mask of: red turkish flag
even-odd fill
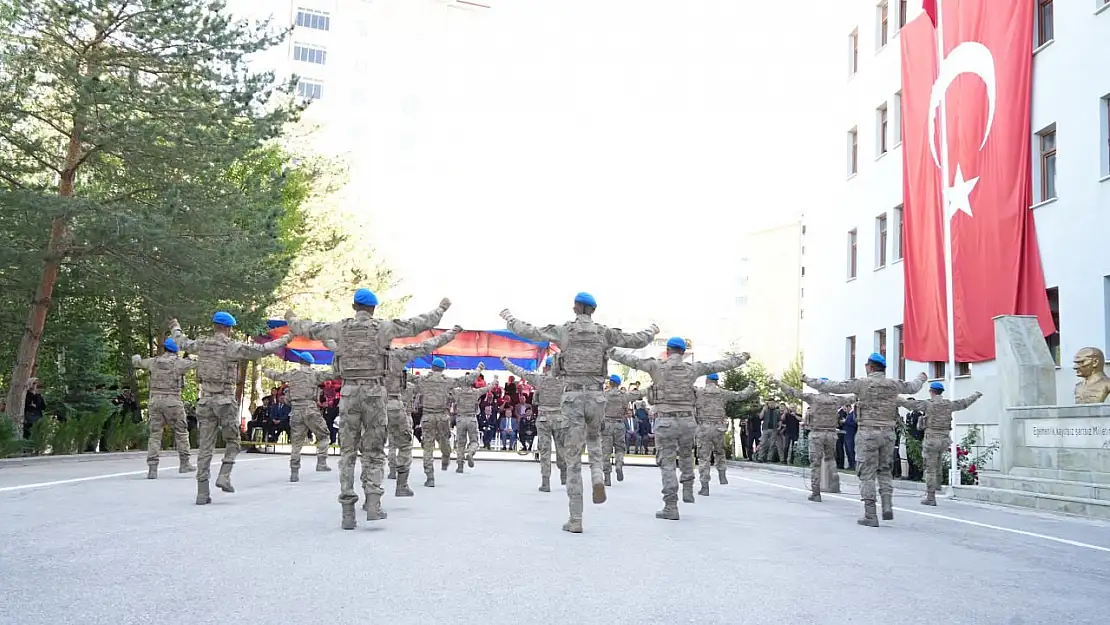
[[[1036,315],[1046,336],[1054,331],[1046,293],[1031,207],[1031,101],[1033,2],[1010,3],[1004,12],[988,0],[942,0],[945,58],[938,71],[935,31],[928,15],[909,22],[901,34],[905,257],[904,341],[906,358],[919,362],[948,361],[946,298],[944,272],[944,218],[951,218],[956,359],[960,362],[978,362],[995,358],[993,317],[1002,314]],[[942,210],[940,123],[946,123],[950,210]],[[944,97],[947,119],[940,119],[939,99]]]
[[[923,0],[922,4],[924,12],[928,17],[931,23],[936,27],[937,21],[937,0]]]

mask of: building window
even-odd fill
[[[887,104],[885,103],[876,109],[876,122],[877,154],[881,156],[887,153],[888,149],[888,138],[889,118]]]
[[[322,92],[322,83],[318,81],[310,79],[299,79],[297,86],[297,93],[299,97],[313,100],[321,98]]]
[[[929,368],[928,377],[932,380],[937,380],[944,379],[946,374],[946,363],[942,361],[934,361],[929,363]]]
[[[848,279],[854,279],[857,275],[857,250],[858,246],[857,235],[857,230],[854,229],[848,232]]]
[[[879,49],[887,45],[889,36],[888,1],[884,0],[877,5],[878,28],[877,39]]]
[[[859,38],[858,29],[851,32],[849,39],[849,75],[852,76],[856,74],[858,70]]]
[[[888,238],[887,215],[883,214],[876,218],[875,230],[876,234],[876,268],[881,268],[886,266],[887,262],[887,248]]]
[[[885,357],[887,353],[887,333],[886,329],[881,329],[874,332],[874,350]]]
[[[1049,128],[1038,134],[1040,171],[1040,202],[1046,201],[1057,197],[1055,184],[1056,178],[1056,136],[1055,123]]]
[[[300,43],[294,44],[294,51],[293,56],[295,61],[300,61],[323,65],[326,63],[326,49],[318,46]]]
[[[1053,40],[1054,36],[1053,5],[1052,0],[1038,0],[1038,6],[1036,18],[1037,24],[1037,45],[1041,46]]]
[[[904,27],[907,21],[908,0],[899,0],[898,15],[898,20],[899,28]]]
[[[330,31],[330,17],[328,13],[316,10],[304,8],[298,8],[296,18],[296,26],[325,31]]]
[[[965,377],[971,375],[971,367],[970,363],[962,362],[957,362],[957,366],[956,377]]]
[[[894,222],[893,226],[895,234],[893,244],[893,256],[894,260],[902,260],[904,252],[903,249],[904,233],[903,206],[899,205],[892,210]]]
[[[1101,172],[1103,176],[1110,176],[1110,93],[1100,100],[1100,110],[1102,139],[1101,146]],[[1110,0],[1105,1],[1110,5]]]
[[[905,379],[906,375],[904,348],[903,325],[896,325],[894,328],[894,339],[897,346],[897,369],[894,373],[895,379]]]
[[[856,378],[856,336],[849,336],[846,340],[846,355],[847,361],[846,365],[847,373],[847,379],[852,379]]]
[[[852,128],[848,133],[847,137],[848,149],[848,175],[851,176],[858,173],[858,128]]]
[[[900,144],[902,140],[901,132],[902,110],[902,92],[900,91],[894,95],[893,104],[893,126],[892,130],[893,136],[892,145],[896,146]]]
[[[1052,321],[1056,331],[1045,339],[1054,362],[1057,366],[1061,366],[1060,313],[1059,291],[1058,287],[1046,289]]]

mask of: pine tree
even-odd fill
[[[89,289],[89,283],[113,283],[108,277],[122,271],[134,284],[166,294],[174,291],[168,276],[189,277],[212,298],[220,289],[262,272],[263,280],[283,277],[287,267],[269,265],[271,248],[249,256],[240,271],[234,271],[238,253],[251,250],[256,232],[280,249],[283,206],[262,204],[276,187],[272,159],[262,169],[271,175],[258,180],[237,174],[236,168],[250,162],[265,142],[277,136],[301,109],[289,101],[290,85],[276,86],[273,75],[248,72],[245,57],[278,44],[285,37],[263,24],[231,19],[222,0],[0,0],[0,16],[10,16],[9,34],[0,40],[0,149],[0,226],[13,245],[0,245],[3,265],[22,268],[5,286],[20,294],[32,295],[7,399],[18,429],[22,421],[22,397],[34,364],[58,279],[70,280],[75,293]],[[267,304],[264,292],[242,303],[255,306]]]

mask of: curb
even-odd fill
[[[729,466],[739,468],[748,469],[763,470],[774,473],[797,475],[808,474],[809,468],[788,465],[729,460]],[[894,490],[908,491],[924,493],[926,489],[923,482],[910,481],[899,478],[893,478]],[[855,474],[840,472],[841,484],[847,484],[858,489],[859,481]],[[945,495],[948,491],[948,486],[942,486],[937,491],[937,495]]]
[[[82,454],[29,456],[23,457],[0,459],[0,468],[24,466],[42,464],[61,463],[65,464],[81,462],[92,462],[127,459],[141,458],[145,459],[147,451],[130,451],[128,452],[91,452]]]

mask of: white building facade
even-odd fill
[[[801,351],[804,283],[805,268],[803,263],[805,226],[800,217],[779,225],[748,233],[743,237],[742,248],[745,254],[741,264],[743,290],[738,297],[741,303],[743,323],[738,338],[738,346],[767,367],[769,372],[778,375],[788,368]]]
[[[921,2],[853,0],[833,27],[844,33],[845,82],[842,92],[831,97],[842,110],[842,128],[836,131],[845,145],[844,160],[829,166],[844,168],[846,179],[830,192],[830,206],[807,212],[807,265],[804,351],[808,375],[840,379],[862,376],[864,362],[871,352],[885,353],[891,377],[910,378],[925,370],[931,379],[944,378],[944,363],[905,362],[901,350],[904,286],[902,257],[902,178],[899,27],[921,11]],[[1089,345],[1107,351],[1110,338],[1110,247],[1107,243],[1110,220],[1110,64],[1110,0],[1022,0],[1036,4],[1034,43],[1031,143],[1035,219],[1049,299],[1059,332],[1047,339],[1058,362],[1057,384],[1058,402],[1068,405],[1076,379],[1070,363],[1076,350]],[[957,417],[958,436],[970,424],[980,425],[987,442],[997,439],[999,403],[994,362],[959,364],[955,386],[945,394],[959,398],[979,389],[985,397]]]

